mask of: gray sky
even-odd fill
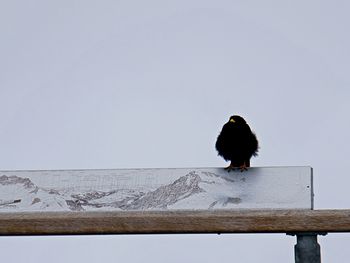
[[[348,33],[350,4],[346,1],[195,1],[0,1],[0,146],[0,169],[134,168],[141,167],[207,167],[228,165],[215,153],[214,146],[217,135],[231,114],[243,115],[259,138],[261,147],[259,157],[251,161],[253,166],[298,165],[310,165],[314,168],[315,208],[350,208],[349,179],[345,170],[350,152],[347,138],[350,131],[349,113],[350,53],[350,38]],[[0,237],[1,258],[6,262],[63,262],[81,261],[89,263],[106,261],[125,262],[213,262],[218,260],[225,262],[293,262],[294,237],[275,235],[219,235],[56,237]],[[348,262],[350,234],[332,234],[320,239],[324,262]]]

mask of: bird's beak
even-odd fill
[[[234,123],[235,123],[235,120],[234,119],[230,119],[229,122]]]

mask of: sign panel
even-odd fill
[[[240,170],[227,172],[224,168],[183,168],[161,169],[121,169],[99,170],[64,170],[42,171],[0,171],[0,212],[59,211],[131,211],[154,210],[195,210],[228,209],[313,209],[312,167],[254,167],[241,173]]]

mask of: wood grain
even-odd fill
[[[52,212],[38,213],[34,212],[20,213],[0,213],[0,235],[60,235],[105,234],[143,234],[188,233],[275,233],[298,232],[350,232],[350,210],[236,210],[232,211],[222,210],[212,210],[208,211],[148,211],[142,212],[138,211],[130,212]]]

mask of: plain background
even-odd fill
[[[259,157],[252,160],[252,166],[276,166],[309,165],[314,168],[315,208],[350,208],[348,172],[346,168],[350,152],[348,142],[350,130],[349,114],[350,52],[349,21],[349,1],[195,1],[8,1],[2,0],[0,7],[0,169],[64,169],[162,167],[214,167],[227,165],[217,154],[214,148],[215,140],[222,126],[233,113],[243,115],[259,138],[261,147]],[[293,246],[296,238],[278,234],[274,235],[194,235],[47,237],[0,237],[1,262],[131,262],[293,262]],[[332,234],[320,238],[323,262],[350,262],[350,234]]]

